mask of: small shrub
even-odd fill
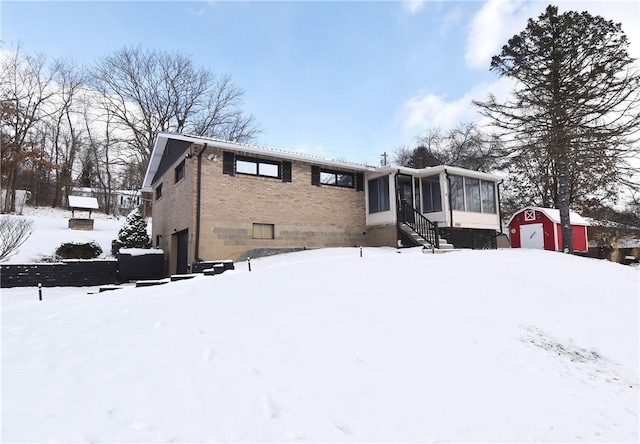
[[[102,254],[102,247],[93,241],[88,243],[76,243],[70,242],[61,244],[56,251],[56,256],[57,256],[63,259],[91,259],[96,258]]]
[[[118,251],[122,248],[151,248],[151,241],[147,232],[147,223],[138,209],[134,209],[127,217],[125,222],[118,233],[118,239],[112,241],[112,255],[117,257]]]

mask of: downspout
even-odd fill
[[[398,187],[398,182],[397,177],[400,171],[399,168],[394,175],[394,191],[396,203],[396,248],[400,247],[401,234],[399,218],[400,204],[399,200]]]
[[[500,228],[500,232],[501,236],[503,234],[502,217],[501,207],[500,200],[500,186],[504,181],[504,179],[501,179],[497,184],[497,197],[498,209],[498,213]]]
[[[451,232],[453,229],[453,211],[452,206],[451,185],[451,177],[448,172],[446,168],[444,170],[448,184],[448,201],[449,205],[450,221],[450,226]]]
[[[197,188],[196,192],[197,196],[196,209],[196,219],[195,242],[195,250],[194,255],[196,262],[201,262],[202,260],[199,256],[200,229],[201,221],[200,222],[201,215],[201,169],[202,157],[207,147],[207,143],[205,143],[201,151],[197,155]]]

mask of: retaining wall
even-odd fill
[[[0,288],[37,286],[40,282],[43,287],[64,286],[92,286],[118,283],[118,260],[101,259],[99,260],[65,260],[55,263],[17,264],[10,264],[0,265]]]

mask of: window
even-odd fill
[[[482,202],[482,213],[496,213],[496,208],[495,191],[494,182],[481,180]]]
[[[452,210],[465,211],[463,180],[463,176],[450,176],[451,188],[450,192],[451,198]]]
[[[157,186],[155,190],[155,199],[157,200],[161,198],[162,196],[162,184],[161,184]]]
[[[272,224],[253,223],[252,234],[252,239],[274,239],[274,225]]]
[[[441,192],[439,176],[423,177],[422,180],[423,206],[424,213],[442,211]]]
[[[487,181],[474,178],[459,176],[450,176],[451,182],[451,200],[453,210],[472,212],[496,214],[495,182],[491,181]]]
[[[175,169],[175,183],[179,182],[181,180],[185,177],[185,161],[183,160]]]
[[[267,177],[280,178],[280,163],[276,162],[253,158],[247,158],[236,156],[236,173]]]
[[[379,178],[368,180],[369,204],[369,213],[381,212],[390,210],[389,189],[389,176],[385,176]]]
[[[480,187],[480,180],[475,178],[464,177],[465,191],[466,211],[471,212],[481,212]]]
[[[248,157],[237,156],[233,153],[229,152],[223,152],[223,174],[234,176],[238,174],[259,176],[261,177],[282,178],[283,182],[291,182],[291,162],[283,161],[282,162]]]
[[[326,185],[350,188],[356,188],[356,178],[354,173],[328,170],[322,169],[316,166],[312,166],[312,185]],[[360,188],[358,188],[359,192]]]

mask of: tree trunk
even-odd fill
[[[558,199],[559,203],[558,207],[560,214],[560,219],[562,230],[562,244],[563,252],[573,254],[573,239],[570,218],[569,182],[569,168],[568,161],[564,155],[562,159],[559,163],[558,194]]]

